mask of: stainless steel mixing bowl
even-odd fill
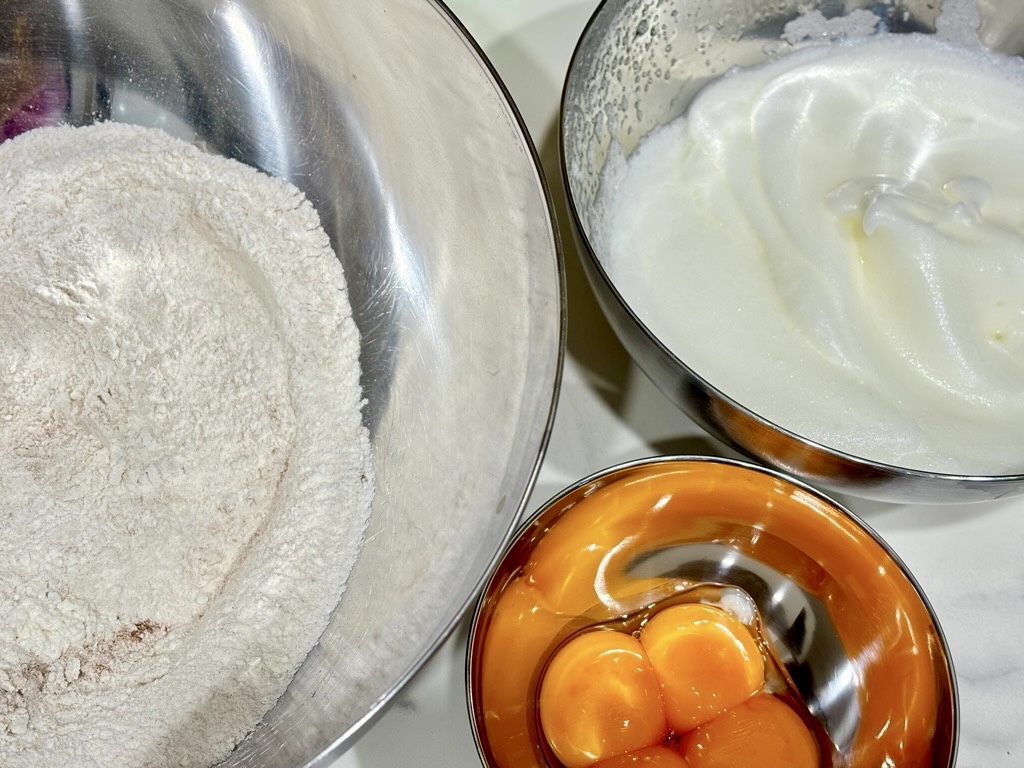
[[[949,651],[936,616],[916,581],[891,549],[847,509],[808,486],[771,470],[743,462],[703,457],[665,456],[616,465],[583,479],[556,495],[523,527],[487,585],[474,613],[467,657],[467,682],[475,739],[485,765],[500,768],[560,766],[544,745],[533,711],[545,662],[567,638],[596,627],[632,632],[654,604],[664,606],[684,602],[708,602],[744,613],[752,606],[791,685],[820,727],[824,765],[840,768],[903,766],[950,768],[955,762],[958,733],[958,694]]]
[[[439,645],[475,594],[509,537],[531,488],[547,441],[561,369],[564,314],[560,255],[547,196],[534,152],[512,102],[483,56],[445,6],[434,0],[7,0],[0,5],[0,139],[39,125],[113,120],[153,126],[291,181],[313,201],[345,267],[362,344],[363,385],[377,471],[377,492],[369,531],[346,593],[327,630],[275,708],[224,764],[230,766],[324,766],[343,750]],[[187,712],[172,727],[189,727]]]
[[[943,7],[943,0],[896,0],[890,3],[855,0],[604,0],[593,15],[572,58],[563,93],[560,133],[562,167],[584,266],[601,306],[623,344],[649,378],[677,405],[707,431],[749,456],[831,490],[886,501],[949,503],[992,499],[1024,493],[1024,474],[973,476],[935,473],[882,464],[835,450],[774,424],[710,384],[671,351],[647,328],[617,289],[604,267],[598,228],[598,191],[611,147],[616,143],[627,156],[647,132],[683,114],[696,91],[732,67],[758,64],[779,47],[786,23],[815,8],[829,18],[866,8],[880,15],[890,32],[932,32]],[[1013,55],[1024,54],[1024,9],[1013,0],[978,0],[981,38],[989,48]]]

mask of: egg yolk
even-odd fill
[[[698,728],[683,738],[679,748],[691,768],[819,768],[819,751],[815,740],[798,714],[780,699],[769,695],[761,695],[752,698]]]
[[[669,574],[638,576],[631,568],[648,554],[679,545],[728,539],[738,551],[783,572],[831,608],[850,598],[858,610],[834,610],[832,616],[847,652],[858,660],[860,723],[852,748],[851,765],[932,765],[935,729],[944,723],[936,716],[940,681],[933,669],[936,650],[929,617],[914,586],[897,568],[882,569],[889,556],[871,536],[822,499],[769,476],[708,462],[671,462],[654,468],[633,470],[606,484],[590,484],[551,520],[545,519],[513,550],[491,605],[490,619],[474,641],[472,680],[481,702],[474,708],[487,761],[503,768],[538,768],[552,752],[541,729],[537,696],[553,645],[566,633],[591,623],[599,635],[605,623],[629,617],[621,626],[637,629],[642,614],[680,595],[680,588],[698,586]],[[629,750],[625,765],[652,754],[661,758],[686,742],[692,768],[725,767],[727,756],[744,745],[721,734],[712,741],[725,745],[717,763],[698,738],[710,739],[730,721],[714,719],[691,734],[682,717],[673,716],[674,723],[651,741]],[[555,706],[549,688],[545,713],[552,734],[558,734],[553,706],[571,720],[585,697],[566,696]],[[785,540],[761,535],[743,539],[752,519],[788,531]],[[702,652],[696,664],[713,686],[722,674]],[[818,743],[817,726],[797,729],[794,743]],[[657,658],[657,623],[651,618],[645,630],[651,657]],[[651,696],[664,709],[668,700],[660,685],[676,676],[670,672],[654,672],[665,677]],[[856,597],[840,595],[846,576],[858,585]],[[732,764],[759,768],[758,758],[741,757]],[[805,560],[792,561],[793,547],[815,555]],[[595,751],[595,764],[619,758]],[[830,747],[822,736],[822,755],[826,765]],[[779,728],[765,728],[766,738],[776,739]],[[748,630],[735,632],[742,646]],[[792,704],[802,722],[806,712]],[[754,667],[759,655],[748,649]]]
[[[748,699],[763,688],[765,680],[764,660],[754,638],[744,624],[723,609],[703,604],[679,604],[658,612],[641,628],[640,639],[661,686],[666,714],[670,727],[678,733],[684,733]]]
[[[688,764],[681,754],[673,748],[663,745],[656,745],[647,748],[608,759],[596,764],[593,768],[689,768]]]
[[[583,768],[605,759],[663,742],[668,732],[658,679],[639,641],[631,635],[613,631],[592,631],[576,636],[556,652],[544,674],[541,684],[538,706],[543,733],[554,754],[568,768]]]

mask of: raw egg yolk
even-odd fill
[[[583,768],[605,759],[664,742],[668,732],[658,679],[639,641],[633,635],[607,630],[597,630],[577,635],[555,653],[542,679],[539,698],[539,712],[543,733],[554,754],[568,768]]]
[[[760,695],[749,700],[701,726],[683,738],[679,748],[691,768],[819,768],[819,750],[811,733],[799,715],[783,701],[770,695]]]
[[[593,767],[596,768],[689,768],[688,764],[681,754],[673,748],[663,745],[656,745],[650,747],[602,761]]]
[[[641,628],[640,639],[661,686],[668,723],[675,732],[684,733],[743,702],[763,688],[765,677],[764,662],[758,646],[746,626],[724,610],[705,604],[680,604],[660,610]]]

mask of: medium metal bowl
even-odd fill
[[[1024,493],[1024,474],[985,476],[936,473],[885,464],[835,450],[774,424],[710,384],[670,351],[645,324],[617,289],[604,266],[598,230],[599,190],[605,166],[616,144],[627,157],[649,131],[683,114],[696,92],[732,67],[760,64],[778,44],[786,23],[815,8],[830,16],[867,8],[882,16],[891,32],[933,32],[944,3],[940,0],[902,0],[881,4],[867,0],[821,0],[809,3],[802,0],[604,0],[590,20],[573,55],[563,91],[560,132],[562,168],[583,265],[603,311],[628,352],[660,390],[698,424],[730,446],[755,459],[833,491],[890,502],[957,503],[992,499]],[[1012,55],[1024,54],[1024,10],[1011,0],[987,0],[977,3],[981,18],[980,36],[989,48]]]
[[[362,333],[364,420],[372,440],[378,487],[367,536],[345,593],[326,631],[276,706],[225,762],[225,766],[324,766],[342,752],[442,642],[475,595],[513,532],[547,443],[560,378],[564,331],[562,265],[548,198],[535,153],[511,100],[481,52],[448,10],[436,0],[131,0],[8,0],[0,5],[0,140],[39,125],[117,121],[152,126],[295,183],[314,204],[345,268],[356,323]]]
[[[751,604],[774,655],[820,730],[819,741],[826,765],[840,768],[893,765],[920,768],[949,768],[955,764],[958,734],[958,694],[949,650],[938,621],[922,590],[896,554],[869,528],[845,508],[809,486],[770,469],[734,460],[666,455],[613,466],[581,480],[550,499],[520,531],[486,587],[474,613],[467,655],[467,682],[470,713],[480,757],[490,768],[546,768],[561,765],[545,747],[534,709],[544,664],[565,640],[596,626],[631,632],[654,604],[662,607],[680,602],[709,602],[743,614]]]

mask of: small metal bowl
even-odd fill
[[[614,144],[627,156],[647,133],[683,114],[692,98],[703,86],[733,67],[754,65],[765,60],[788,22],[814,8],[828,15],[868,8],[885,16],[886,27],[893,32],[933,32],[943,4],[940,0],[899,0],[884,5],[866,0],[804,2],[797,0],[751,2],[747,0],[604,0],[584,31],[571,61],[563,93],[560,133],[562,167],[583,265],[604,313],[630,355],[660,390],[699,425],[730,446],[755,459],[832,491],[891,502],[956,503],[994,499],[1024,493],[1024,474],[982,476],[938,473],[885,464],[838,451],[774,424],[705,380],[680,359],[642,322],[606,272],[597,234],[600,212],[598,190]],[[1024,51],[1019,32],[1024,26],[1019,7],[1003,3],[980,3],[982,40],[992,49],[1013,55]]]
[[[845,508],[808,486],[769,469],[738,461],[697,457],[661,457],[622,464],[583,479],[548,502],[522,530],[493,575],[475,610],[467,653],[467,687],[475,739],[483,762],[492,768],[522,768],[559,765],[546,750],[534,706],[545,661],[565,638],[592,625],[630,620],[637,612],[683,600],[755,605],[761,629],[788,684],[818,726],[824,767],[897,765],[921,768],[948,768],[955,763],[958,727],[958,697],[949,651],[935,614],[913,576],[883,541]]]

